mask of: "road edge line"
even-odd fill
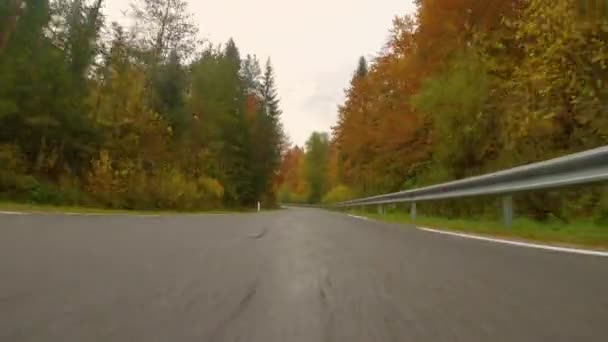
[[[359,216],[350,214],[347,214],[347,216],[353,218],[367,221],[371,220],[368,218],[363,216]]]
[[[114,212],[87,212],[53,211],[26,211],[22,212],[12,211],[4,211],[0,210],[0,215],[51,215],[72,216],[76,217],[80,216],[85,217],[103,217],[107,216],[112,217],[129,217],[152,218],[157,218],[173,216],[224,216],[232,214],[237,214],[240,212],[226,213],[207,213],[203,212],[197,213],[193,213],[165,212],[158,214],[132,213],[120,212],[112,213]]]
[[[588,255],[593,256],[608,257],[608,252],[590,250],[574,248],[562,247],[554,246],[510,240],[486,237],[477,235],[462,233],[440,230],[424,227],[417,227],[418,230],[434,233],[459,237],[490,242],[511,245],[515,246],[539,249],[573,254]]]
[[[0,215],[28,215],[24,212],[8,211],[0,211]]]

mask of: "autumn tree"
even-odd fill
[[[0,4],[0,22],[3,24],[0,24],[0,55],[3,51],[7,45],[11,35],[15,29],[18,21],[20,17],[26,9],[26,2],[22,0],[8,0]]]
[[[243,80],[246,93],[255,97],[260,97],[262,89],[262,73],[259,61],[256,55],[252,55],[248,54],[242,62],[241,71],[241,76]]]
[[[171,51],[167,60],[158,65],[152,77],[152,84],[154,88],[151,104],[155,111],[162,114],[164,118],[170,125],[173,132],[173,136],[177,139],[181,139],[186,129],[191,123],[191,116],[187,113],[186,104],[186,96],[189,85],[187,67],[182,64],[178,51]]]
[[[327,189],[327,166],[329,154],[329,137],[327,133],[314,132],[310,137],[306,143],[305,166],[305,174],[307,183],[309,188],[308,199],[308,203],[320,203],[323,196]]]
[[[496,155],[497,131],[499,125],[497,116],[485,107],[489,94],[489,78],[483,64],[473,51],[453,59],[452,63],[446,71],[438,76],[427,80],[418,94],[411,101],[419,111],[430,114],[433,124],[433,135],[434,139],[433,150],[434,173],[428,182],[436,183],[449,180],[465,178],[483,172],[483,168],[489,159]]]
[[[186,0],[137,0],[131,4],[130,15],[135,19],[136,23],[134,27],[135,33],[138,39],[141,49],[149,53],[152,64],[168,59],[171,53],[175,53],[181,60],[190,58],[195,51],[198,45],[198,40],[197,36],[199,29],[194,23],[193,15],[188,12],[188,5]]]
[[[0,134],[1,140],[17,142],[28,157],[32,169],[52,179],[65,172],[80,174],[88,161],[90,152],[96,143],[97,133],[86,113],[88,109],[83,100],[86,95],[86,74],[92,64],[99,27],[99,1],[89,5],[76,1],[65,3],[67,11],[58,11],[55,2],[51,8],[48,2],[40,0],[28,0],[7,47],[6,54],[0,57],[0,67],[2,78],[0,90],[0,115],[1,125],[6,128]],[[55,15],[51,23],[51,13]]]
[[[230,40],[223,50],[211,49],[204,52],[202,58],[195,62],[194,66],[190,107],[202,124],[203,146],[214,160],[214,167],[209,171],[225,184],[227,200],[234,203],[251,205],[256,199],[253,184],[253,175],[250,166],[252,156],[251,137],[251,127],[246,120],[245,111],[245,89],[240,72],[241,66],[240,54],[233,40]]]
[[[369,70],[367,61],[364,56],[360,57],[359,62],[357,69],[354,74],[354,78],[359,79],[363,78],[364,77],[368,74]]]
[[[428,127],[427,118],[418,114],[411,106],[407,98],[415,93],[419,86],[415,61],[416,43],[414,38],[415,26],[413,19],[407,17],[395,19],[391,38],[383,52],[374,62],[364,77],[354,77],[348,90],[345,103],[340,106],[338,122],[333,133],[339,156],[339,162],[344,183],[355,188],[363,194],[370,194],[385,191],[395,191],[401,189],[404,183],[404,175],[411,176],[417,172],[418,165],[428,157]]]
[[[514,100],[505,103],[506,145],[513,153],[533,160],[542,158],[548,154],[562,154],[604,145],[608,124],[602,105],[608,101],[608,93],[604,84],[608,76],[608,56],[604,53],[608,24],[607,19],[589,20],[577,14],[578,1],[570,0],[549,1],[535,0],[530,2],[524,12],[521,20],[513,23],[516,29],[517,43],[523,46],[523,58],[514,61],[512,76],[504,86]]]
[[[232,206],[252,205],[255,200],[268,198],[269,205],[274,203],[274,178],[279,165],[277,151],[281,151],[280,111],[272,72],[264,79],[258,64],[254,85],[255,91],[251,91],[236,44],[231,40],[222,48],[210,46],[197,58],[193,53],[198,47],[195,26],[183,0],[143,0],[131,7],[135,26],[124,28],[114,22],[111,27],[105,26],[102,0],[11,0],[0,4],[0,57],[0,161],[8,167],[0,171],[0,197],[53,204],[87,204],[118,208],[191,210]],[[253,96],[251,121],[247,118],[249,94]],[[261,149],[254,146],[253,132],[264,142]],[[109,27],[112,37],[101,36]]]
[[[254,181],[255,196],[259,199],[265,198],[267,202],[275,202],[275,195],[273,191],[273,184],[275,176],[275,171],[279,167],[284,138],[282,127],[280,120],[281,110],[279,106],[279,100],[276,88],[274,71],[268,59],[263,76],[258,74],[259,66],[250,62],[247,72],[249,78],[246,82],[250,88],[255,90],[256,114],[252,126],[252,165]]]
[[[401,17],[394,20],[390,40],[379,56],[373,60],[365,77],[354,76],[345,101],[340,107],[338,122],[333,131],[333,140],[337,148],[339,178],[348,185],[356,186],[363,194],[374,194],[467,177],[582,150],[606,144],[604,115],[600,114],[606,99],[603,83],[607,77],[603,47],[606,40],[606,19],[601,9],[591,16],[588,9],[591,2],[534,0],[530,1],[420,0],[416,18]],[[523,212],[531,212],[535,218],[558,217],[565,220],[566,213],[596,206],[604,196],[599,190],[571,191],[569,202],[554,199],[544,193],[522,196],[518,205]],[[430,203],[427,209],[440,209],[434,213],[451,214],[479,214],[490,205],[481,201],[472,206],[460,203]]]
[[[307,194],[308,190],[304,173],[305,153],[303,149],[297,146],[293,146],[286,150],[282,157],[280,166],[278,171],[277,180],[280,185],[279,190],[279,198],[282,203],[303,203],[307,201]]]

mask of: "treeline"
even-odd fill
[[[255,55],[242,58],[234,40],[218,46],[198,41],[198,30],[184,0],[140,0],[132,4],[128,15],[133,24],[127,27],[105,21],[102,0],[9,0],[0,3],[0,199],[56,204],[87,205],[132,209],[172,209],[187,210],[237,206],[252,206],[257,200],[273,206],[276,200],[275,180],[285,139],[280,121],[281,115],[272,66],[269,60],[262,69]]]
[[[388,45],[369,64],[362,58],[346,94],[346,101],[339,109],[339,118],[328,143],[325,162],[321,167],[325,172],[322,190],[328,202],[413,188],[478,175],[608,144],[608,17],[604,8],[588,8],[604,2],[564,0],[419,0],[417,15],[395,18]],[[608,219],[608,191],[604,185],[586,188],[516,196],[517,210],[539,219],[591,216]],[[306,173],[309,148],[305,152],[296,147],[287,153],[282,168],[285,180],[282,187],[283,197],[312,202],[320,199]],[[463,215],[492,215],[498,212],[493,199],[446,201],[423,204],[428,213],[450,216]]]

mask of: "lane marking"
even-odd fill
[[[64,212],[59,212],[55,213],[52,214],[56,214],[70,216],[88,216],[99,217],[112,216],[119,217],[117,216],[124,217],[133,217],[148,218],[152,218],[161,217],[161,215],[153,214],[139,214],[117,213],[84,213]]]
[[[0,214],[5,215],[26,215],[26,213],[21,212],[5,211],[0,211]]]
[[[65,212],[55,212],[50,214],[57,214],[71,216],[104,216],[104,214],[92,213],[83,213]]]
[[[354,215],[348,214],[347,216],[358,219],[363,220],[367,220],[365,221],[369,220],[369,218],[361,216]]]
[[[227,216],[235,214],[239,214],[239,212],[231,213],[207,213],[203,212],[197,213],[188,213],[168,212],[161,214],[135,214],[119,212],[115,213],[110,212],[106,213],[88,213],[84,212],[80,213],[76,212],[44,211],[21,212],[7,211],[0,211],[0,215],[54,215],[77,216],[105,217],[105,216],[122,217],[154,218],[169,217],[195,217],[218,216]]]
[[[24,212],[4,211],[0,211],[0,215],[33,215],[31,214],[40,215],[54,215],[77,216],[126,216],[133,217],[150,218],[154,218],[161,217],[161,215],[153,214],[140,214],[142,215],[135,214],[131,214],[115,213],[117,214],[109,213],[86,213],[64,212]]]
[[[517,241],[486,237],[475,235],[439,230],[423,227],[417,227],[419,230],[446,235],[456,236],[464,238],[472,239],[517,246],[522,247],[533,248],[568,253],[586,255],[605,257],[608,257],[608,252],[562,247],[552,246],[533,243],[529,243]]]

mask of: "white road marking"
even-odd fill
[[[439,230],[422,227],[418,227],[419,230],[440,234],[456,236],[464,238],[486,241],[523,247],[540,249],[561,252],[595,256],[608,257],[608,252],[588,250],[582,249],[562,247],[553,246],[531,243],[493,238],[486,237],[475,235]]]
[[[5,211],[0,211],[0,214],[3,215],[26,215],[26,213],[21,212]]]
[[[70,216],[95,216],[99,217],[102,216],[124,216],[133,217],[148,218],[161,217],[161,215],[153,214],[139,214],[117,213],[84,213],[64,212],[59,212],[55,214],[58,214]]]
[[[59,214],[71,216],[104,216],[104,214],[92,213],[83,213],[65,212],[57,212],[52,214]]]
[[[354,218],[364,220],[370,220],[367,217],[359,216],[348,214],[348,216]]]
[[[4,211],[0,211],[0,215],[19,215],[42,214],[60,215],[73,216],[125,216],[147,218],[152,218],[161,217],[161,215],[155,214],[138,214],[116,213],[87,213],[65,212],[22,212]]]
[[[115,213],[109,212],[93,212],[89,213],[85,212],[72,212],[50,211],[46,212],[42,211],[22,212],[8,211],[0,211],[0,215],[29,215],[33,214],[48,215],[55,215],[78,216],[90,216],[94,217],[111,216],[140,217],[138,218],[157,218],[161,217],[174,215],[197,216],[225,216],[230,214],[224,213],[207,213],[203,212],[199,213],[183,213],[185,214],[167,212],[162,214],[140,214],[124,212],[119,212]]]

